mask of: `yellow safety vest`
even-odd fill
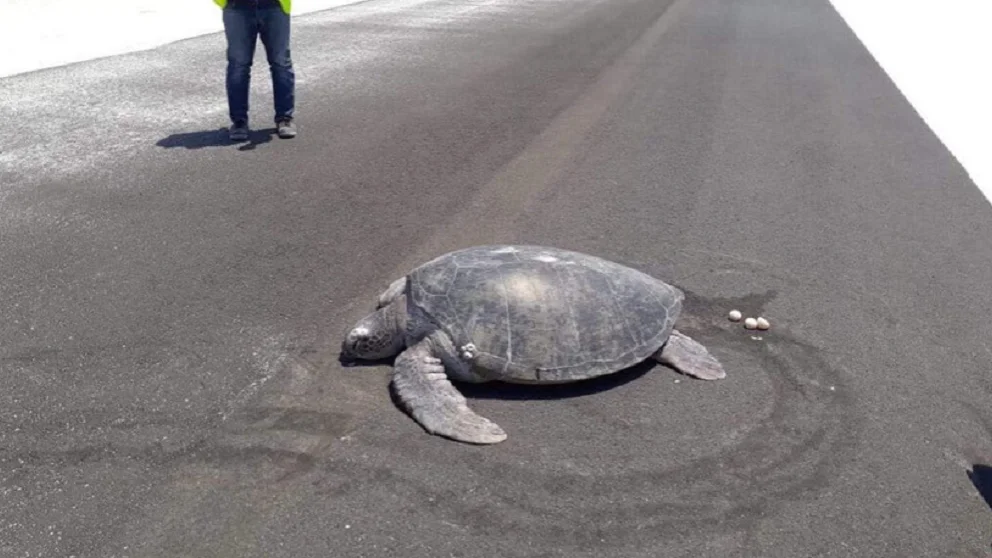
[[[291,4],[292,0],[278,0],[284,12],[288,14],[291,12]],[[229,0],[214,0],[215,3],[222,8],[226,6]]]

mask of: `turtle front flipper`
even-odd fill
[[[726,373],[718,360],[701,344],[678,331],[674,329],[665,345],[655,355],[655,359],[661,363],[672,367],[681,373],[705,380],[718,380],[726,377]]]
[[[439,358],[435,357],[427,339],[402,352],[395,361],[392,381],[393,387],[401,404],[421,426],[431,433],[459,441],[477,444],[494,444],[505,440],[507,435],[497,424],[477,414],[469,408],[464,397],[451,383]]]

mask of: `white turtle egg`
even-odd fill
[[[738,310],[735,309],[730,311],[728,317],[731,321],[736,322],[740,321],[742,318],[742,313]]]
[[[757,326],[757,320],[754,318],[750,317],[746,319],[744,324],[746,329],[755,329]]]
[[[770,323],[766,319],[762,317],[758,317],[755,322],[756,327],[761,330],[766,330],[770,328]]]

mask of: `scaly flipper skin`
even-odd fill
[[[458,441],[476,444],[495,444],[505,440],[508,436],[498,425],[472,411],[468,406],[465,397],[450,383],[440,359],[434,356],[429,340],[424,340],[401,353],[395,361],[392,381],[394,389],[402,405],[420,425],[429,432]]]
[[[687,336],[676,330],[673,330],[667,342],[654,357],[661,363],[670,366],[684,374],[705,380],[718,380],[726,377],[726,373],[719,362],[704,346]]]

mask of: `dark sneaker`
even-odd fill
[[[277,121],[277,133],[280,138],[286,139],[295,137],[297,133],[295,125],[291,119],[285,119]]]
[[[249,132],[248,126],[246,122],[235,122],[231,127],[229,131],[229,136],[232,141],[244,141],[248,140]]]

